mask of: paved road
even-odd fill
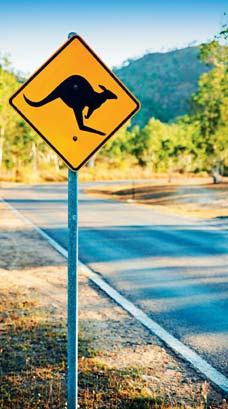
[[[210,363],[226,375],[228,374],[228,299],[228,252],[227,231],[213,229],[209,225],[159,213],[146,207],[100,199],[85,194],[83,184],[80,189],[80,241],[79,245],[80,259],[105,278],[109,283],[146,312],[167,330],[199,353]],[[31,186],[24,186],[0,190],[0,195],[50,235],[63,246],[67,247],[67,213],[66,186],[62,184]]]

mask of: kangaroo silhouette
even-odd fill
[[[50,94],[41,100],[36,102],[29,99],[24,95],[24,99],[30,106],[35,107],[40,107],[46,104],[51,102],[56,99],[59,98],[69,107],[73,109],[78,126],[80,130],[86,131],[97,134],[101,135],[105,135],[105,133],[100,131],[84,125],[83,118],[83,109],[88,106],[88,111],[84,118],[88,119],[91,116],[96,109],[97,109],[105,102],[109,99],[117,99],[117,97],[114,93],[107,89],[103,85],[99,85],[103,92],[96,92],[85,78],[79,75],[72,75],[59,84]]]

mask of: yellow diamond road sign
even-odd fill
[[[61,47],[10,99],[10,103],[16,110],[45,140],[60,156],[72,170],[78,170],[139,108],[139,102],[79,36],[74,36]]]

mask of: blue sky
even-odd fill
[[[1,20],[0,29],[0,53],[9,53],[14,67],[26,73],[31,73],[45,61],[66,39],[68,31],[77,31],[109,66],[119,65],[128,58],[140,56],[147,50],[154,51],[162,51],[172,48],[180,48],[195,41],[198,43],[212,38],[219,30],[224,20],[223,14],[227,9],[227,2],[223,0],[195,0],[189,1],[185,0],[162,0],[158,1],[148,0],[79,0],[45,0],[30,1],[26,0],[0,0],[0,13]]]

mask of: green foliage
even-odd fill
[[[100,152],[99,156],[102,160],[107,162],[117,167],[121,167],[128,158],[128,161],[132,159],[131,155],[132,143],[132,133],[128,129],[129,123],[123,126],[116,134],[113,140],[111,140],[104,146]]]
[[[42,167],[47,163],[52,165],[58,170],[59,166],[62,166],[62,162],[40,137],[27,124],[11,107],[9,104],[9,99],[15,91],[19,88],[22,76],[18,77],[12,70],[9,61],[5,56],[0,59],[0,168],[13,169],[17,174],[23,167],[30,166],[34,172],[37,172],[38,167]]]
[[[228,30],[224,25],[222,33],[212,41],[199,47],[199,55],[202,62],[201,69],[207,65],[211,68],[202,74],[198,83],[198,91],[192,96],[192,104],[193,110],[192,114],[180,117],[173,123],[164,123],[159,120],[159,115],[149,120],[147,124],[141,129],[137,125],[123,134],[121,140],[117,138],[109,147],[109,157],[113,158],[117,155],[119,159],[129,161],[129,157],[143,167],[148,167],[154,171],[165,172],[177,171],[181,172],[192,171],[190,172],[206,171],[210,172],[214,168],[222,170],[228,166],[228,73],[227,69],[228,59],[228,48],[225,42]],[[149,101],[149,93],[154,90],[155,81],[161,73],[154,54],[145,56],[140,60],[130,62],[120,73],[126,74],[126,79],[135,78],[131,85],[135,84],[143,95],[141,102]],[[168,98],[169,103],[174,101],[168,92],[180,71],[179,60],[176,59],[177,69],[172,68],[173,78],[168,77],[168,84],[165,83],[167,94],[163,93],[163,88],[159,88],[159,96]],[[192,81],[192,76],[190,72],[193,68],[189,57],[194,49],[184,49],[184,53],[188,56],[190,64],[184,64],[189,66],[185,73],[187,79]],[[137,71],[140,66],[142,70],[141,75],[143,82],[142,86]],[[169,58],[177,56],[177,51],[169,54]],[[153,114],[154,108],[150,106],[150,118]],[[160,107],[161,101],[157,101],[157,107]],[[145,108],[142,112],[144,122]],[[153,58],[154,68],[150,65]],[[156,70],[156,76],[153,71]]]
[[[17,131],[17,117],[15,113],[10,108],[8,102],[9,98],[16,89],[18,85],[17,81],[15,77],[11,72],[7,71],[7,69],[9,66],[9,62],[7,58],[3,57],[0,61],[0,166],[1,168],[3,157],[3,151],[6,140],[10,140]]]
[[[137,164],[143,167],[148,167],[155,172],[163,172],[175,170],[182,172],[195,170],[198,166],[196,159],[197,157],[193,141],[198,138],[199,130],[198,122],[191,122],[190,117],[185,116],[178,120],[178,122],[171,124],[165,124],[154,118],[150,119],[147,125],[141,130],[138,125],[130,129],[123,130],[115,138],[106,145],[99,155],[98,160],[104,160],[115,166],[129,166],[132,164]]]
[[[221,170],[228,168],[228,48],[225,41],[227,37],[227,27],[223,26],[222,32],[212,41],[197,48],[189,48],[162,54],[148,54],[136,61],[130,61],[128,65],[115,72],[137,93],[143,107],[140,115],[136,119],[121,128],[117,133],[102,149],[96,157],[96,161],[108,167],[121,169],[135,166],[140,166],[154,172],[190,172],[211,171],[215,167]],[[51,167],[57,171],[64,166],[62,162],[46,144],[12,109],[7,102],[9,98],[19,86],[19,77],[12,72],[7,58],[1,58],[0,63],[0,167],[18,171],[24,167],[32,169],[34,174],[41,169],[48,172]],[[193,91],[192,104],[192,113],[188,115],[183,115],[186,111],[188,97]],[[176,117],[179,113],[182,114],[173,123],[167,121]],[[196,59],[199,53],[201,62]]]
[[[228,162],[228,74],[228,46],[220,42],[218,38],[207,44],[202,44],[200,51],[200,58],[207,63],[213,63],[213,69],[207,73],[204,73],[199,80],[199,91],[193,96],[194,106],[194,118],[200,123],[200,138],[196,142],[198,150],[205,155],[205,160],[209,166],[227,166]],[[227,36],[227,28],[224,28],[221,35],[225,40]]]

